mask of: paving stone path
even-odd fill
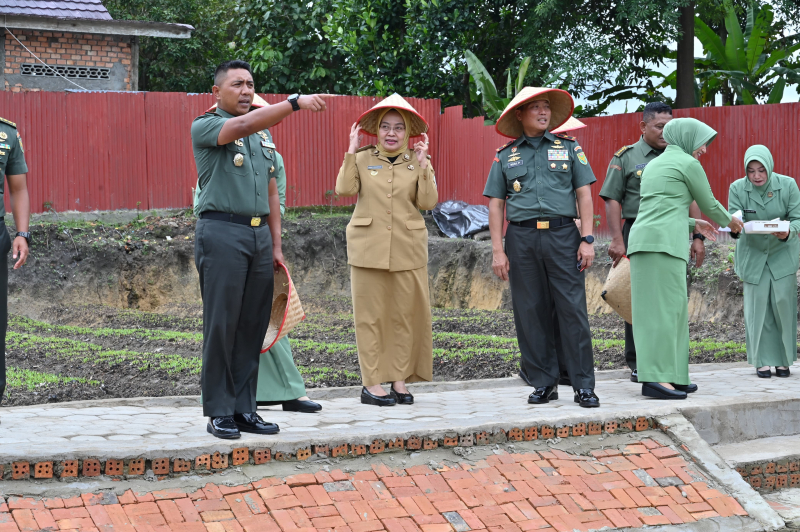
[[[491,389],[474,389],[418,394],[414,405],[383,408],[361,405],[357,397],[322,401],[323,409],[318,415],[284,412],[275,408],[259,410],[263,418],[280,424],[281,432],[278,436],[243,435],[240,440],[221,441],[206,433],[206,421],[197,402],[185,398],[176,399],[172,407],[166,398],[157,406],[146,406],[146,401],[98,401],[69,404],[50,404],[0,409],[0,463],[16,461],[91,456],[121,458],[141,456],[143,452],[157,451],[168,453],[184,450],[199,453],[244,446],[278,448],[283,444],[288,449],[304,445],[341,441],[369,443],[372,438],[389,438],[405,434],[421,435],[426,431],[442,432],[495,427],[509,428],[537,423],[568,424],[575,421],[610,420],[627,417],[668,415],[687,407],[709,407],[748,403],[756,401],[800,398],[800,367],[800,363],[792,368],[794,373],[789,379],[758,379],[751,367],[699,372],[692,375],[700,390],[683,401],[659,401],[641,396],[641,386],[624,379],[597,381],[597,392],[603,405],[596,409],[583,409],[573,402],[572,389],[561,386],[559,399],[547,405],[533,406],[525,402],[532,388],[522,385]]]
[[[465,462],[454,468],[445,466],[435,470],[423,465],[396,470],[384,464],[372,465],[372,470],[349,474],[338,470],[299,474],[282,479],[270,478],[234,487],[210,483],[191,494],[175,489],[139,493],[129,490],[119,497],[111,491],[64,499],[0,498],[0,532],[40,530],[127,532],[378,532],[523,532],[542,529],[561,531],[588,530],[688,523],[709,518],[748,515],[734,498],[708,486],[704,476],[685,460],[680,451],[648,438],[617,448],[594,450],[586,457],[551,448],[523,454],[496,454],[471,465]]]

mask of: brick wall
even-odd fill
[[[70,76],[68,77],[83,87],[94,90],[131,90],[132,68],[132,38],[127,36],[70,33],[66,32],[28,30],[17,30],[11,30],[22,43],[48,65],[70,67],[98,67],[111,69],[109,79],[90,79]],[[15,92],[77,88],[61,78],[24,75],[22,69],[24,64],[41,64],[16,41],[10,34],[6,33],[4,44],[4,59],[3,80],[4,90]]]

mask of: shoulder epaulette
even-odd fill
[[[498,152],[499,152],[509,146],[517,140],[515,139],[513,140],[512,140],[500,147],[495,150]]]
[[[376,148],[375,147],[375,145],[366,145],[368,146],[364,146],[358,149],[357,148],[357,153],[367,150]]]
[[[566,140],[575,141],[577,141],[577,138],[572,136],[567,135],[563,133],[557,133],[553,135],[555,136]]]
[[[1,117],[0,116],[0,121],[9,125],[16,129],[17,127],[15,123]]]
[[[618,150],[614,155],[615,157],[619,157],[629,149],[633,147],[631,146],[624,146]]]

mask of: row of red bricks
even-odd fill
[[[791,487],[800,487],[800,460],[787,460],[789,459],[775,462],[758,462],[749,464],[741,465],[736,468],[737,472],[754,488],[761,491],[769,491]]]
[[[197,456],[194,460],[162,458],[151,459],[139,458],[126,460],[109,459],[104,462],[94,459],[31,462],[19,461],[4,465],[0,463],[0,479],[11,480],[26,480],[32,477],[37,479],[91,477],[103,475],[114,477],[132,477],[144,475],[149,466],[157,477],[165,477],[171,474],[183,474],[195,471],[217,471],[249,463],[259,465],[275,460],[280,461],[303,461],[318,453],[336,458],[405,450],[432,450],[441,446],[445,447],[487,445],[509,441],[530,441],[540,439],[575,437],[608,433],[648,430],[652,424],[645,416],[640,418],[617,421],[580,423],[571,426],[555,427],[546,425],[511,429],[507,431],[501,429],[493,433],[483,432],[448,436],[438,439],[415,436],[385,440],[376,439],[370,444],[315,445],[298,449],[294,452],[273,452],[266,448],[250,449],[246,447],[233,449],[230,454],[216,453]]]
[[[296,475],[282,480],[274,478],[234,487],[209,484],[191,494],[175,489],[143,493],[128,491],[118,497],[112,493],[88,494],[67,499],[12,498],[0,506],[0,532],[32,530],[184,531],[351,532],[464,532],[471,530],[494,532],[522,532],[547,528],[562,531],[684,523],[711,517],[747,514],[735,500],[702,482],[662,488],[645,486],[636,475],[625,475],[645,464],[654,466],[644,469],[652,476],[655,471],[683,459],[676,452],[650,440],[619,450],[595,451],[593,457],[573,455],[554,449],[537,453],[492,456],[484,461],[434,471],[424,465],[394,471],[382,463],[371,470],[348,474],[339,470]]]

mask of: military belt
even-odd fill
[[[206,211],[200,214],[200,219],[209,219],[222,221],[255,227],[259,227],[267,224],[267,215],[264,215],[256,217],[250,217],[217,211]]]
[[[509,224],[522,227],[541,229],[552,229],[575,222],[573,218],[562,217],[560,218],[549,218],[531,219],[517,222],[513,221],[509,221]]]

